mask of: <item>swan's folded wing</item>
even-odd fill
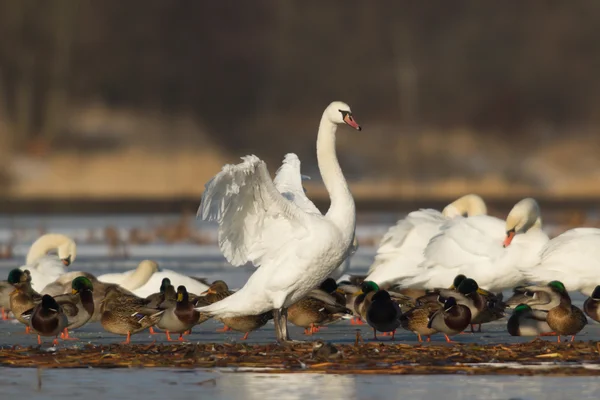
[[[281,193],[283,197],[295,203],[301,209],[307,213],[312,213],[321,215],[320,211],[306,195],[302,183],[302,179],[310,179],[306,176],[301,175],[301,162],[295,153],[289,153],[285,155],[282,165],[277,172],[273,182],[277,190]]]
[[[562,234],[549,241],[540,254],[540,262],[536,267],[522,271],[529,280],[545,283],[554,280],[560,280],[567,288],[574,287],[579,287],[587,280],[592,281],[597,279],[600,268],[600,229],[594,228],[576,228]]]
[[[430,265],[434,264],[450,268],[488,261],[503,254],[502,242],[504,234],[504,224],[501,220],[483,215],[467,218],[461,218],[448,221],[440,228],[441,232],[432,238],[425,249],[426,264]]]
[[[218,236],[220,248],[227,260],[233,265],[239,266],[251,261],[257,267],[270,259],[278,259],[289,250],[289,244],[310,237],[310,219],[317,216],[302,211],[296,204],[285,199],[276,189],[264,162],[254,155],[242,157],[243,162],[237,165],[226,165],[220,173],[207,183],[197,215],[204,220],[219,222]]]

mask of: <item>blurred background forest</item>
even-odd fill
[[[359,133],[345,128],[337,135],[340,160],[357,199],[451,198],[469,192],[497,198],[531,195],[559,198],[600,198],[600,78],[600,1],[536,1],[520,2],[365,0],[230,1],[0,0],[0,197],[4,199],[199,199],[204,183],[226,163],[236,163],[242,155],[253,153],[266,160],[274,174],[286,152],[296,152],[303,161],[303,172],[314,177],[307,185],[311,196],[325,196],[316,168],[315,137],[322,109],[332,100],[347,101],[364,129]]]

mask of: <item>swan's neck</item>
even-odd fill
[[[320,123],[317,142],[317,156],[319,169],[326,187],[331,199],[331,205],[325,217],[330,220],[341,230],[342,234],[348,238],[348,243],[350,243],[355,227],[355,204],[337,159],[335,144],[337,126],[332,122],[324,114]]]
[[[35,241],[30,248],[26,258],[26,264],[28,265],[32,264],[39,258],[47,254],[51,250],[56,249],[60,246],[65,243],[65,238],[63,235],[55,234],[46,234]]]
[[[136,290],[146,284],[152,275],[153,271],[147,268],[137,268],[134,272],[125,279],[120,285],[122,287],[130,291]]]

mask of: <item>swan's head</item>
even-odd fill
[[[350,108],[346,103],[338,101],[334,101],[325,109],[324,115],[326,115],[330,122],[337,124],[346,124],[355,129],[360,131],[362,128],[354,119],[352,112]]]
[[[454,218],[460,216],[466,216],[487,215],[487,208],[485,203],[481,197],[475,194],[469,194],[461,197],[445,207],[441,213],[448,218]]]
[[[155,261],[149,260],[142,260],[136,269],[138,271],[143,272],[145,276],[146,275],[150,276],[155,273],[159,270],[159,266],[158,265]]]
[[[525,198],[517,203],[510,212],[506,220],[506,237],[503,244],[505,248],[510,245],[516,234],[524,233],[533,227],[541,229],[541,212],[538,203],[532,198]]]
[[[73,262],[75,261],[76,255],[76,244],[72,239],[65,236],[64,242],[57,247],[58,256],[62,262],[65,266],[69,266]]]

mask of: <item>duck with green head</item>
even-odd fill
[[[571,341],[573,341],[576,334],[582,330],[587,323],[587,320],[583,312],[572,304],[570,297],[564,285],[559,281],[550,281],[547,286],[552,293],[560,298],[559,304],[548,311],[547,322],[550,327],[557,335],[557,341],[560,342],[560,335],[571,335]]]
[[[511,336],[543,336],[553,332],[546,320],[547,318],[547,312],[539,310],[535,310],[526,304],[519,304],[514,310],[507,323],[507,330]]]
[[[126,335],[127,338],[124,344],[129,344],[131,335],[142,331],[158,323],[164,310],[148,306],[150,301],[144,298],[140,298],[132,294],[125,293],[117,286],[112,286],[107,288],[106,293],[101,306],[101,316],[100,321],[104,329],[109,332],[121,335]]]
[[[94,313],[95,307],[94,307],[93,284],[87,277],[82,276],[75,278],[72,282],[72,292],[69,294],[65,294],[53,297],[61,307],[68,320],[68,324],[60,338],[67,340],[72,339],[69,335],[69,331],[81,327],[90,321]]]
[[[170,333],[179,333],[179,341],[183,341],[183,334],[195,325],[199,318],[199,312],[195,310],[195,305],[189,301],[189,295],[185,287],[186,286],[178,286],[176,296],[176,303],[165,310],[157,324],[158,328],[165,330],[168,341],[171,341]]]
[[[464,330],[471,322],[471,312],[469,307],[462,304],[458,304],[454,297],[449,297],[443,300],[445,301],[443,307],[431,316],[427,327],[435,330],[444,334],[447,342],[452,342],[449,337],[450,336],[458,334]]]
[[[23,313],[34,308],[41,300],[42,296],[31,287],[31,278],[28,270],[15,269],[10,271],[7,281],[14,286],[15,289],[9,294],[9,300],[10,308],[17,320],[25,325],[26,325],[26,333],[30,333],[30,327],[28,319],[22,316]]]
[[[176,304],[177,294],[174,287],[171,283],[170,278],[163,278],[158,292],[150,295],[145,299],[149,301],[148,306],[151,307],[157,308],[161,306],[160,308],[167,308]],[[148,332],[152,335],[157,334],[151,325]]]
[[[52,296],[44,295],[39,303],[27,315],[30,319],[31,328],[38,334],[38,344],[42,345],[41,336],[54,336],[53,344],[58,346],[58,341],[57,336],[68,326],[68,319],[62,308]]]
[[[356,293],[353,306],[353,314],[357,317],[356,324],[362,325],[366,319],[366,313],[371,303],[373,295],[379,290],[379,286],[375,282],[371,281],[364,281],[361,285],[360,291]]]
[[[398,304],[393,301],[389,293],[384,290],[379,290],[373,294],[373,295],[366,311],[366,319],[368,323],[373,329],[374,339],[377,340],[376,331],[387,333],[391,332],[392,340],[394,340],[395,332],[400,324],[400,318],[402,314],[401,310]]]

